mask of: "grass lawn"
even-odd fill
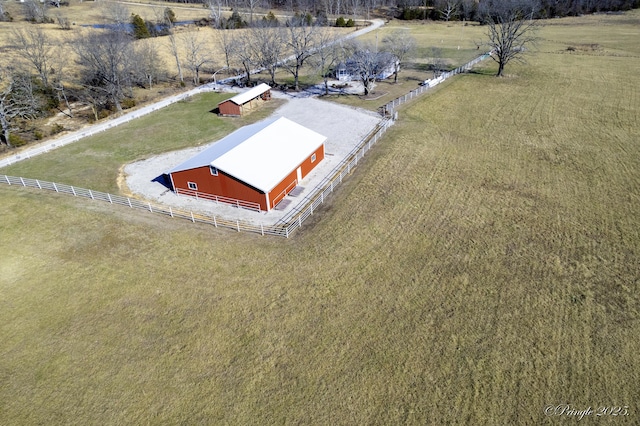
[[[508,65],[506,78],[492,78],[493,64],[483,72],[458,76],[400,111],[400,119],[318,214],[290,240],[236,233],[52,193],[0,186],[0,342],[0,424],[393,424],[552,425],[577,421],[576,417],[545,417],[544,406],[566,403],[577,409],[627,405],[628,416],[584,417],[581,424],[638,424],[640,413],[640,290],[640,88],[637,84],[640,27],[634,14],[554,21],[540,33],[545,40],[527,65]],[[143,153],[142,148],[131,147],[116,155],[133,159]],[[600,49],[566,50],[587,41],[599,42]]]
[[[1,169],[3,174],[29,177],[113,193],[118,193],[117,180],[120,167],[125,164],[146,158],[161,153],[204,144],[217,140],[238,128],[269,116],[282,102],[277,99],[265,104],[261,108],[242,118],[228,118],[220,117],[212,112],[219,102],[232,96],[232,93],[206,93],[195,96],[184,102],[179,102],[159,111],[76,143],[65,146],[45,155],[35,157]]]

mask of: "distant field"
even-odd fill
[[[577,423],[576,417],[546,417],[543,408],[568,402],[574,409],[627,406],[628,416],[585,417],[580,424],[638,424],[640,417],[640,268],[640,86],[636,84],[640,54],[638,11],[629,14],[554,20],[541,31],[542,43],[527,65],[509,65],[504,79],[492,78],[493,65],[449,81],[400,111],[400,119],[311,223],[289,240],[240,234],[51,193],[0,186],[0,424],[345,424],[390,424],[551,425]]]

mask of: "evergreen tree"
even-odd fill
[[[131,18],[131,24],[133,28],[133,34],[136,39],[140,39],[149,38],[151,35],[147,26],[145,22],[139,15],[133,14]]]

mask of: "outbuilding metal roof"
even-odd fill
[[[326,141],[326,137],[284,117],[269,119],[238,129],[192,158],[170,170],[167,174],[210,165],[266,193],[270,191],[314,152]]]
[[[242,105],[251,100],[261,95],[272,88],[266,83],[261,83],[261,84],[245,92],[239,94],[229,99],[222,102],[230,101],[238,105]]]

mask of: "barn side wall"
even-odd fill
[[[232,102],[228,100],[227,101],[221,102],[218,106],[220,115],[228,115],[237,116],[241,115],[241,107]]]
[[[302,176],[303,178],[307,176],[321,161],[323,161],[325,155],[324,150],[324,144],[318,148],[314,153],[316,155],[316,159],[312,163],[311,158],[312,156],[308,157],[301,165]]]
[[[310,161],[313,154],[297,167],[269,193],[269,197],[271,208],[275,207],[275,204],[283,199],[285,195],[289,193],[296,185],[294,183],[297,179],[297,170],[300,166],[303,180],[324,158],[324,144],[313,153],[317,156],[314,162]],[[301,182],[297,182],[298,186]]]
[[[269,196],[270,204],[271,204],[270,208],[273,208],[279,202],[283,199],[286,194],[296,187],[295,183],[297,179],[297,167],[283,179],[274,189],[270,191]]]
[[[220,171],[217,176],[212,175],[208,166],[172,173],[173,181],[175,186],[174,191],[177,188],[189,191],[188,182],[192,182],[196,183],[198,187],[197,192],[209,194],[256,203],[260,205],[262,210],[267,210],[267,207],[264,193]]]

